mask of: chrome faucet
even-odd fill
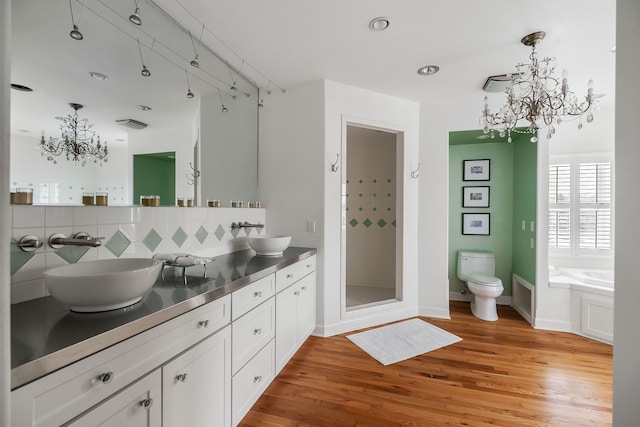
[[[79,232],[67,237],[61,233],[56,233],[51,235],[48,240],[49,246],[55,249],[61,248],[61,247],[66,245],[77,246],[85,246],[96,247],[101,246],[101,239],[104,239],[104,237],[93,237],[88,234],[90,233],[83,232]]]
[[[265,224],[252,224],[246,221],[239,221],[237,223],[235,222],[234,221],[231,225],[231,229],[250,228],[263,228]]]

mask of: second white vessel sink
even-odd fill
[[[52,268],[45,271],[43,275],[45,284],[51,296],[70,307],[71,311],[82,312],[95,312],[113,310],[135,304],[153,285],[156,281],[162,268],[162,261],[144,258],[123,258],[83,262]]]
[[[289,245],[291,241],[291,236],[255,236],[248,238],[248,243],[251,249],[256,250],[257,255],[266,256],[281,256],[283,252]]]

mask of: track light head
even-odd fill
[[[128,18],[130,22],[136,25],[140,26],[142,23],[139,13],[140,12],[138,7],[136,7],[135,12],[131,15]]]
[[[195,95],[189,90],[191,89],[189,89],[186,96],[189,99],[193,99]]]
[[[145,64],[144,66],[143,64],[143,69],[141,71],[141,75],[145,77],[149,77],[151,74],[150,69],[149,71]]]
[[[222,111],[224,113],[228,112],[228,108],[223,105],[222,106],[221,112]]]
[[[73,30],[69,32],[70,37],[76,40],[83,40],[83,34],[79,31],[78,26],[74,24],[73,26]]]

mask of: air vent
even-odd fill
[[[502,74],[504,75],[489,76],[483,86],[483,90],[487,92],[496,93],[504,93],[510,86],[512,82],[513,78],[513,74]]]
[[[134,119],[122,119],[120,120],[116,120],[116,123],[133,129],[143,129],[147,127],[148,126],[147,124]]]

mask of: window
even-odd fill
[[[613,201],[612,164],[610,156],[564,156],[551,159],[549,171],[549,247],[552,252],[575,256],[586,255],[610,255],[612,247],[612,205]]]

